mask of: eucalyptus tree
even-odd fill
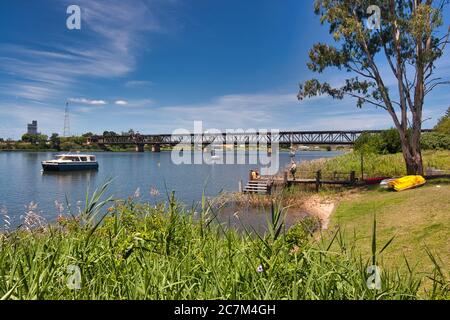
[[[320,73],[333,66],[350,74],[338,87],[313,78],[301,84],[298,96],[299,100],[318,95],[328,95],[336,99],[342,99],[346,96],[356,98],[358,107],[369,105],[384,109],[391,117],[401,139],[402,151],[408,174],[423,174],[423,168],[420,142],[423,120],[423,110],[426,98],[436,87],[450,83],[447,79],[436,76],[436,62],[444,56],[444,51],[449,41],[450,28],[444,25],[443,12],[448,9],[449,0],[317,0],[315,4],[315,13],[321,17],[321,23],[329,26],[329,32],[334,40],[334,45],[323,43],[316,43],[310,51],[309,56],[308,69]]]

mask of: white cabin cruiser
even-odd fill
[[[51,160],[42,161],[42,167],[44,171],[60,171],[83,170],[87,170],[98,169],[98,163],[94,155],[80,154],[60,154],[55,157],[55,159]]]

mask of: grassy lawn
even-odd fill
[[[394,240],[383,254],[383,260],[387,265],[406,266],[404,255],[411,266],[416,266],[416,270],[425,271],[430,271],[433,265],[426,252],[427,246],[435,256],[439,257],[439,263],[447,273],[450,262],[450,181],[441,181],[440,185],[436,182],[428,184],[424,187],[399,193],[382,190],[367,190],[357,194],[343,198],[332,218],[331,225],[340,225],[347,238],[355,238],[356,245],[363,255],[369,257],[371,252],[371,239],[374,213],[376,214],[377,222],[377,247],[382,248],[391,237],[395,236]]]

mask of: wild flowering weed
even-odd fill
[[[22,216],[23,222],[23,226],[26,230],[30,231],[44,228],[46,225],[46,221],[44,217],[42,217],[41,213],[38,212],[38,204],[34,202],[30,202],[29,204],[25,206],[26,210],[26,212],[24,216]]]
[[[158,197],[160,194],[159,190],[155,187],[151,187],[150,190],[150,195],[153,197]]]
[[[5,206],[1,206],[0,209],[0,216],[2,217],[3,223],[3,229],[6,233],[7,232],[10,230],[11,226],[11,219],[9,215],[8,216],[8,211],[6,207]]]

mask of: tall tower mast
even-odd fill
[[[66,102],[64,118],[64,131],[63,136],[65,137],[69,137],[70,135],[70,127],[69,110],[69,102]]]

